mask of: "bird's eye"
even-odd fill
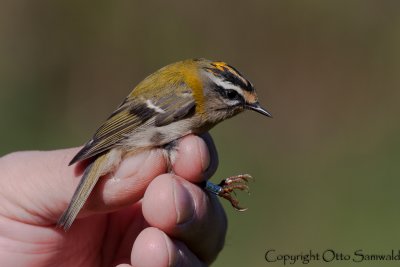
[[[234,90],[228,89],[227,88],[226,93],[227,98],[231,99],[229,100],[234,100],[239,98],[239,94]]]

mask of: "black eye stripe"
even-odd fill
[[[226,89],[221,86],[217,85],[215,85],[216,91],[223,97],[230,100],[239,100],[240,102],[244,102],[244,97],[235,90],[231,89]]]
[[[223,88],[223,87],[216,84],[215,85],[216,90],[220,95],[224,96],[225,92],[225,88]]]
[[[223,80],[231,83],[241,88],[246,91],[252,92],[255,90],[254,89],[250,82],[243,78],[240,73],[235,69],[233,67],[229,66],[232,70],[233,70],[238,74],[233,73],[226,67],[222,67],[222,70],[218,68],[205,68],[209,70],[215,75],[222,78]],[[247,82],[245,82],[241,79],[243,79]],[[237,76],[240,75],[240,77]]]

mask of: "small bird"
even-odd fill
[[[69,205],[56,224],[67,232],[89,196],[100,177],[111,172],[117,168],[124,157],[133,153],[157,147],[165,148],[165,155],[171,171],[175,141],[180,138],[189,134],[200,134],[206,132],[219,122],[232,117],[246,109],[253,110],[271,118],[271,114],[260,106],[258,100],[256,92],[252,84],[246,79],[233,67],[223,62],[204,59],[190,59],[167,65],[150,75],[137,85],[94,135],[74,157],[69,165],[85,160],[90,162],[86,168]],[[217,185],[207,181],[200,185],[208,191],[227,199],[237,210],[242,210],[238,202],[232,195],[235,189],[242,190],[248,190],[246,183],[251,176],[247,175],[238,175],[226,179]]]

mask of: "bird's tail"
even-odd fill
[[[98,180],[100,176],[104,174],[104,166],[108,164],[104,164],[108,157],[107,153],[100,156],[85,169],[84,173],[80,182],[72,198],[68,207],[64,212],[57,222],[57,226],[64,229],[66,231],[70,228],[76,217],[86,201]]]

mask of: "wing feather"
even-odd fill
[[[100,154],[108,150],[121,144],[124,139],[131,135],[140,128],[144,127],[148,124],[155,123],[154,127],[160,127],[188,117],[194,115],[196,106],[191,90],[184,84],[180,84],[172,94],[168,94],[164,97],[157,97],[153,95],[149,96],[143,95],[138,96],[132,95],[123,102],[119,107],[96,132],[91,140],[85,144],[75,157],[71,160],[70,165],[82,160],[87,159]]]
[[[140,110],[144,107],[137,107],[143,105],[139,103],[134,103],[130,106],[122,106],[113,113],[108,119],[96,132],[91,140],[85,144],[85,145],[71,161],[70,165],[74,163],[97,155],[115,146],[133,132],[146,121],[154,116],[151,112],[144,110]]]

